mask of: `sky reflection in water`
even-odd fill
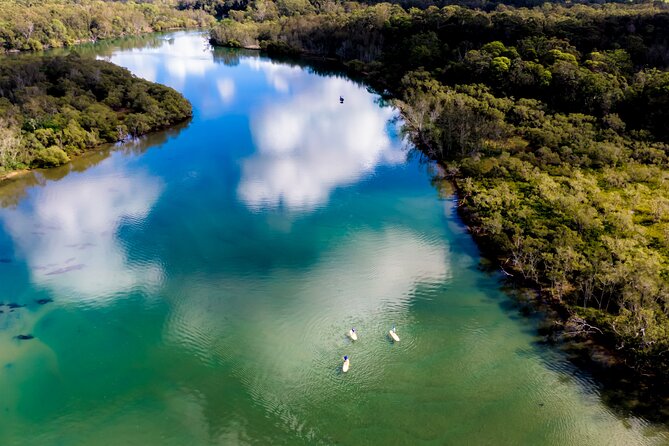
[[[251,115],[251,129],[258,153],[243,161],[242,176],[238,191],[240,199],[253,209],[283,205],[291,209],[310,209],[326,203],[333,189],[357,182],[380,164],[395,164],[404,162],[406,155],[399,143],[388,136],[388,123],[396,114],[391,108],[379,108],[374,97],[362,87],[342,78],[334,77],[316,81],[307,72],[265,61],[254,61],[253,67],[264,72],[276,91],[292,90],[292,94],[269,103]],[[336,101],[340,94],[346,99],[344,105]]]
[[[205,41],[174,39],[157,48],[113,54],[109,59],[152,81],[161,81],[183,92],[185,84],[210,93],[190,96],[199,111],[209,120],[234,107],[248,112],[253,141],[257,152],[242,161],[242,174],[237,191],[239,199],[254,210],[283,206],[295,211],[306,211],[325,204],[333,189],[354,183],[381,165],[392,165],[404,162],[406,154],[399,139],[390,136],[395,132],[389,122],[398,115],[391,107],[379,107],[376,98],[362,86],[342,77],[319,78],[299,67],[274,62],[251,53],[238,60],[228,59],[218,64]],[[265,88],[274,90],[274,94],[259,98],[246,89],[248,80],[262,81]],[[165,54],[184,57],[167,57],[163,59],[164,70],[150,56]],[[345,104],[338,103],[339,96],[345,97]],[[168,76],[157,78],[157,71]]]
[[[116,235],[119,225],[141,224],[161,193],[162,185],[159,179],[142,172],[126,175],[120,172],[113,162],[106,162],[94,177],[73,173],[48,187],[35,190],[30,199],[17,209],[1,211],[0,217],[7,231],[14,240],[16,250],[24,257],[35,285],[50,289],[54,294],[76,300],[103,300],[117,293],[129,291],[136,287],[149,288],[159,285],[162,272],[160,266],[154,263],[129,266],[122,246]]]

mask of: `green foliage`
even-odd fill
[[[177,4],[177,8],[181,10],[191,10],[195,11],[199,10],[203,11],[220,19],[228,15],[232,11],[244,10],[249,4],[249,0],[178,0]]]
[[[25,160],[23,156],[21,136],[20,130],[16,124],[0,116],[0,173],[4,170],[13,170],[22,167]]]
[[[242,47],[251,48],[255,48],[259,46],[258,41],[259,32],[258,27],[253,23],[248,22],[242,23],[229,19],[225,19],[220,25],[212,30],[211,35],[211,39],[216,41],[225,46],[236,48]]]
[[[504,114],[488,102],[466,92],[457,91],[443,86],[433,80],[424,72],[410,72],[403,79],[404,101],[399,103],[406,120],[407,131],[420,137],[420,142],[431,157],[438,159],[450,159],[477,154],[485,145],[486,141],[500,137],[505,132]],[[482,92],[480,96],[486,96],[488,92]]]
[[[652,134],[665,141],[669,141],[669,72],[654,69],[636,72],[633,83],[628,93],[626,107],[620,110],[621,115],[632,128],[647,130]]]
[[[40,149],[36,151],[33,163],[34,165],[40,167],[53,167],[58,166],[65,163],[69,161],[69,158],[65,152],[60,147],[56,146],[49,146],[49,147]]]
[[[155,84],[133,76],[128,71],[107,62],[83,58],[74,53],[67,56],[51,57],[26,55],[5,59],[0,67],[0,124],[0,171],[7,171],[23,167],[45,167],[56,166],[69,161],[69,157],[102,143],[119,141],[129,136],[138,136],[153,130],[166,127],[187,119],[192,113],[190,104],[178,93],[170,88]]]
[[[70,46],[78,42],[104,39],[177,28],[188,28],[212,26],[214,18],[203,11],[190,9],[176,10],[170,2],[158,0],[145,0],[139,3],[119,1],[82,0],[73,1],[49,0],[37,2],[25,0],[0,0],[0,51],[36,51],[49,48]]]

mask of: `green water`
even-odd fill
[[[86,48],[146,78],[177,88],[194,103],[194,120],[176,129],[85,156],[62,168],[30,174],[0,186],[0,302],[27,305],[19,308],[0,306],[0,445],[224,445],[247,444],[624,445],[669,443],[665,428],[615,413],[601,402],[597,385],[558,354],[539,345],[534,323],[519,316],[499,289],[499,278],[479,271],[479,254],[455,213],[452,199],[439,199],[426,167],[410,160],[393,122],[396,113],[363,87],[337,75],[318,75],[306,68],[277,63],[253,53],[213,52],[200,33],[180,33]],[[394,324],[402,341],[393,345],[386,333]],[[351,371],[341,373],[342,355],[351,356]],[[353,326],[360,332],[355,344],[344,335]],[[35,339],[17,340],[19,334],[32,334]]]

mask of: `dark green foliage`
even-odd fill
[[[638,72],[635,76],[624,107],[620,111],[625,120],[632,128],[643,129],[665,141],[669,141],[669,72],[654,69]]]
[[[250,2],[247,0],[178,0],[177,4],[177,8],[181,10],[201,10],[220,19],[228,15],[231,10],[244,10]]]
[[[489,12],[456,6],[406,10],[395,4],[382,3],[371,6],[348,3],[331,7],[327,12],[297,17],[257,17],[252,6],[243,14],[221,24],[212,34],[212,43],[223,44],[240,34],[269,52],[318,55],[337,59],[394,100],[402,111],[407,134],[428,158],[442,162],[459,188],[461,208],[479,241],[514,278],[539,288],[545,296],[595,327],[639,370],[658,372],[669,370],[669,217],[669,73],[665,71],[669,63],[669,10],[665,4],[571,6],[546,5],[535,9],[498,8]]]
[[[4,59],[0,69],[0,150],[0,171],[32,166],[49,167],[67,162],[71,156],[105,142],[114,142],[169,126],[186,119],[192,115],[190,103],[173,89],[135,77],[126,70],[107,62],[84,58],[72,53],[65,57],[23,56]]]

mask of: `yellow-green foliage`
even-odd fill
[[[180,11],[174,8],[175,4],[171,1],[133,2],[90,0],[69,1],[63,0],[30,1],[26,0],[0,0],[0,50],[40,50],[46,48],[69,46],[78,42],[116,37],[177,28],[188,28],[210,26],[214,21],[213,17],[202,11]]]
[[[572,307],[593,308],[601,313],[581,313],[587,316],[607,314],[591,320],[595,324],[605,322],[600,328],[612,334],[626,347],[634,350],[637,355],[653,357],[669,347],[669,175],[665,145],[660,143],[634,143],[623,138],[609,143],[618,149],[607,166],[599,169],[560,159],[559,151],[566,152],[570,144],[566,138],[565,146],[545,147],[540,158],[536,156],[539,151],[529,146],[521,150],[481,151],[478,156],[457,161],[462,176],[458,181],[470,219],[499,255],[507,270],[541,286],[548,294]],[[577,126],[571,129],[573,143],[578,144],[576,133],[588,134],[591,130]],[[638,157],[641,152],[655,153],[653,161]],[[544,164],[543,159],[555,157],[553,164]],[[592,139],[602,138],[602,134],[596,132]],[[595,145],[591,156],[598,156]],[[522,135],[523,127],[514,130]]]

